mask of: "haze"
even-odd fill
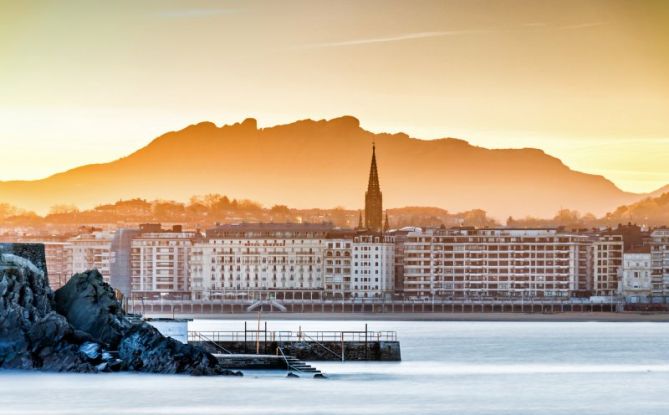
[[[207,119],[221,125],[254,116],[263,127],[305,118],[322,119],[352,113],[371,131],[402,131],[419,138],[458,137],[485,147],[536,147],[562,159],[570,168],[606,176],[626,191],[650,191],[669,183],[669,39],[669,4],[665,1],[506,1],[224,2],[131,1],[103,2],[0,1],[0,141],[3,155],[0,180],[40,178],[78,165],[111,160],[130,153],[164,132]]]

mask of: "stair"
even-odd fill
[[[287,311],[286,307],[281,304],[275,300],[258,300],[246,308],[246,312],[252,312],[260,307],[267,306],[280,311],[281,312],[285,312]]]
[[[299,373],[310,374],[316,377],[321,378],[326,376],[319,370],[296,358],[292,356],[286,356],[286,361],[288,366],[288,370],[291,370]]]

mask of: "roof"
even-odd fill
[[[651,247],[646,245],[642,246],[638,246],[630,248],[625,250],[624,254],[649,254],[651,251]]]
[[[332,231],[335,229],[332,223],[242,223],[240,224],[226,224],[215,227],[206,231],[207,237],[214,237],[227,235],[250,234],[257,237],[268,236],[275,234],[307,234],[320,233],[324,234]]]

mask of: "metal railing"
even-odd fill
[[[294,370],[300,372],[301,372],[301,369],[298,367],[292,365],[287,358],[287,357],[284,353],[281,347],[279,347],[277,348],[285,362],[288,371]]]
[[[262,341],[283,342],[353,342],[378,341],[397,341],[397,332],[393,331],[304,331],[300,330],[294,331],[285,331],[244,330],[240,331],[188,331],[188,341],[201,341],[205,339],[210,342],[241,342],[245,341],[250,342]]]
[[[562,296],[548,297],[525,296],[521,297],[477,297],[473,296],[467,297],[437,296],[426,295],[424,296],[417,295],[393,300],[377,298],[325,298],[303,299],[269,299],[277,301],[283,305],[323,305],[327,306],[344,304],[349,305],[374,305],[397,306],[415,304],[437,304],[456,305],[473,303],[480,304],[519,304],[523,302],[528,304],[532,302],[539,304],[575,304],[590,303],[599,304],[600,302],[591,302],[588,297],[583,298]],[[258,300],[250,298],[244,299],[239,298],[235,299],[187,300],[164,300],[148,299],[142,300],[134,298],[128,301],[136,312],[140,312],[143,306],[147,308],[154,306],[168,308],[171,314],[173,310],[178,313],[188,312],[188,307],[207,307],[225,305],[249,306]],[[616,298],[607,301],[613,304],[622,298]]]
[[[210,344],[219,350],[226,354],[232,354],[232,352],[228,350],[224,347],[217,343],[217,341],[213,340],[200,332],[188,332],[188,342],[195,341],[204,342]]]
[[[323,349],[332,354],[336,357],[344,361],[344,357],[343,342],[344,342],[342,333],[341,336],[342,334],[342,339],[340,340],[342,343],[342,349],[341,353],[338,353],[334,351],[319,341],[314,339],[311,337],[307,335],[306,336],[308,340],[313,342]],[[367,343],[367,340],[365,340],[365,343]]]

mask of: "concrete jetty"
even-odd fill
[[[307,361],[401,361],[401,355],[400,343],[395,331],[280,331],[258,330],[246,330],[242,331],[188,331],[188,343],[200,346],[213,353],[240,355],[256,354],[273,355],[277,356],[283,354]]]

